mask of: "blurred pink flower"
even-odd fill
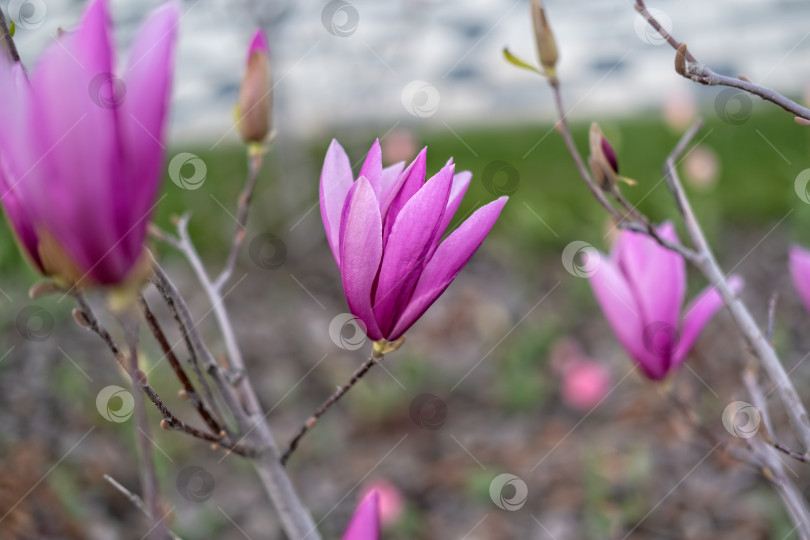
[[[690,126],[694,121],[697,115],[697,107],[696,100],[692,92],[685,90],[681,90],[670,94],[665,98],[662,112],[665,123],[674,131],[681,132]]]
[[[481,244],[498,217],[507,199],[502,197],[480,208],[442,241],[442,237],[457,209],[471,180],[470,172],[455,174],[452,159],[426,183],[426,147],[407,168],[400,162],[383,169],[379,140],[373,144],[355,182],[348,156],[338,142],[333,139],[326,156],[320,183],[321,213],[328,241],[341,273],[345,296],[352,314],[364,322],[369,339],[394,341],[405,333],[451,283]]]
[[[681,255],[661,246],[654,240],[642,233],[623,231],[613,248],[610,257],[603,256],[590,281],[596,297],[616,336],[647,377],[659,381],[684,361],[703,327],[723,304],[719,295],[712,286],[704,290],[687,307],[685,313],[681,313],[686,287],[685,263]],[[671,241],[678,241],[673,225],[667,222],[658,228],[659,235]],[[742,287],[742,280],[733,275],[729,281],[735,292]]]
[[[709,147],[698,145],[691,149],[684,159],[684,163],[686,175],[686,179],[690,185],[703,189],[709,189],[716,183],[719,172],[719,163],[716,153]]]
[[[341,540],[379,540],[380,536],[380,520],[379,493],[373,489],[363,497],[354,514]]]
[[[0,57],[0,115],[0,198],[19,239],[38,270],[73,281],[89,281],[104,285],[120,283],[128,278],[143,255],[147,225],[163,173],[162,163],[179,5],[170,2],[155,10],[140,28],[130,50],[128,67],[122,79],[113,74],[114,51],[107,0],[92,0],[75,32],[65,32],[46,48],[28,81],[22,66]]]
[[[810,311],[810,251],[795,245],[790,248],[789,255],[789,269],[794,288],[795,288],[808,311]]]
[[[575,410],[587,411],[598,405],[610,390],[611,380],[610,372],[604,364],[584,358],[569,363],[563,370],[562,385],[562,397],[566,404]]]
[[[368,484],[363,491],[364,496],[372,492],[376,491],[378,495],[380,518],[381,522],[384,527],[396,523],[401,516],[404,510],[404,503],[402,495],[398,488],[386,480],[378,479]]]
[[[382,149],[383,153],[383,162],[392,163],[409,160],[416,154],[418,150],[416,138],[411,130],[403,127],[400,127],[395,129],[384,138],[385,145]]]

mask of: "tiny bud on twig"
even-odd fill
[[[810,120],[802,118],[797,116],[798,117],[793,117],[796,122],[796,123],[802,126],[810,126]]]
[[[86,329],[91,330],[91,324],[86,314],[78,308],[74,308],[71,313],[75,322],[80,326]]]
[[[65,292],[63,288],[57,285],[54,281],[49,280],[45,280],[34,284],[29,290],[28,293],[30,299],[35,300],[46,295]]]
[[[678,74],[684,77],[688,76],[687,75],[686,66],[686,51],[687,47],[685,43],[682,43],[676,52],[675,61],[675,69]]]
[[[190,399],[189,398],[188,392],[184,389],[181,389],[179,390],[178,391],[178,397],[184,400]]]
[[[161,430],[162,429],[168,431],[172,430],[171,429],[171,426],[169,422],[166,419],[162,419],[160,423]]]
[[[738,78],[740,80],[746,82],[751,82],[750,79],[743,75],[739,75]]]

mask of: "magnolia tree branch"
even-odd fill
[[[771,482],[784,504],[799,536],[803,540],[810,540],[810,513],[803,494],[789,478],[776,450],[770,446],[761,438],[755,436],[747,439],[748,444],[764,463],[762,470],[763,475]],[[743,381],[751,397],[753,406],[760,412],[765,429],[770,430],[770,419],[764,394],[756,379],[755,372],[747,368],[743,374]]]
[[[699,63],[692,53],[688,51],[684,45],[673,37],[647,9],[643,0],[636,0],[635,9],[678,53],[676,57],[676,71],[684,77],[699,83],[710,86],[720,85],[737,88],[771,102],[800,118],[810,121],[810,109],[804,107],[769,88],[751,82],[743,77],[737,78],[722,75]]]
[[[675,166],[677,160],[702,126],[700,118],[683,136],[665,162],[664,171],[668,185],[692,241],[699,255],[694,264],[717,290],[731,314],[739,330],[755,353],[772,382],[785,408],[794,431],[802,445],[804,452],[810,451],[810,421],[805,408],[774,350],[747,308],[730,286],[711,249],[699,224],[684,190]]]
[[[317,540],[321,539],[310,515],[301,502],[291,481],[280,461],[278,449],[265,418],[258,407],[258,401],[247,376],[242,375],[238,384],[238,390],[248,389],[248,396],[256,406],[256,410],[247,408],[227,380],[222,368],[216,361],[202,339],[187,304],[161,267],[155,262],[151,278],[177,320],[189,349],[190,355],[199,360],[213,380],[239,427],[241,439],[256,447],[258,452],[251,461],[264,488],[278,512],[283,527],[289,538],[295,540],[306,538]]]
[[[660,245],[678,253],[688,260],[693,262],[697,257],[697,253],[685,246],[677,242],[673,242],[660,236],[651,221],[628,202],[615,186],[609,193],[625,208],[625,214],[621,213],[608,199],[605,192],[594,180],[588,170],[574,142],[566,119],[567,115],[563,102],[559,82],[556,78],[549,81],[553,93],[559,119],[556,126],[563,138],[567,148],[575,163],[580,175],[594,196],[613,218],[619,228],[647,234],[656,240]],[[627,220],[628,216],[634,219]]]

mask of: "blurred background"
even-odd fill
[[[294,1],[184,0],[167,162],[183,152],[197,156],[186,173],[204,179],[189,190],[167,176],[155,224],[171,231],[173,216],[192,212],[191,232],[212,274],[222,266],[235,225],[232,216],[246,173],[245,151],[231,122],[247,46],[257,24],[268,31],[275,83],[274,138],[256,194],[246,241],[227,301],[252,378],[279,442],[283,444],[314,409],[365,359],[369,345],[350,351],[330,339],[329,324],[346,309],[338,272],[324,238],[317,202],[318,179],[326,146],[337,137],[358,168],[375,137],[381,139],[386,164],[410,159],[427,144],[429,175],[453,157],[458,170],[471,170],[474,179],[455,222],[501,194],[512,197],[493,232],[455,283],[408,335],[408,342],[322,419],[289,462],[292,475],[326,538],[339,537],[364,489],[381,485],[389,502],[385,538],[536,538],[557,540],[587,538],[796,538],[778,499],[758,473],[704,438],[674,403],[689,402],[701,424],[726,445],[745,447],[724,430],[720,415],[729,402],[746,398],[738,374],[751,359],[724,311],[708,325],[685,367],[663,386],[641,379],[609,330],[586,281],[563,265],[563,248],[577,240],[607,251],[616,232],[581,182],[556,130],[550,91],[542,78],[504,62],[503,47],[533,63],[535,56],[528,1]],[[672,219],[686,238],[662,179],[661,165],[683,131],[701,114],[707,122],[679,166],[689,195],[723,267],[747,280],[743,297],[762,324],[772,292],[780,294],[774,342],[798,388],[807,388],[808,319],[787,279],[787,248],[793,241],[810,247],[808,130],[776,107],[731,89],[700,87],[681,78],[672,69],[674,53],[641,23],[629,0],[549,1],[545,5],[561,51],[559,72],[578,147],[586,152],[588,123],[596,119],[617,152],[622,174],[639,181],[623,193],[656,222]],[[103,473],[138,491],[132,420],[109,421],[95,401],[104,387],[129,385],[101,344],[74,324],[68,299],[27,300],[26,289],[37,279],[20,257],[6,225],[0,241],[0,538],[140,538],[149,530],[146,519],[102,479]],[[662,22],[703,62],[724,75],[743,75],[807,104],[810,3],[796,1],[679,1],[650,2]],[[173,511],[173,529],[184,538],[282,538],[282,532],[248,464],[176,433],[161,432],[154,413],[155,457],[166,503]],[[12,1],[0,7],[18,23],[16,40],[29,68],[59,29],[75,26],[85,2]],[[215,353],[223,351],[208,306],[184,259],[158,242],[152,246],[191,304]],[[116,40],[124,52],[144,15],[160,2],[112,0]],[[166,365],[158,365],[150,378],[179,417],[195,419]],[[810,486],[803,464],[785,461],[800,489]],[[145,334],[144,363],[157,362],[159,351]],[[690,272],[690,297],[706,285],[700,275]],[[147,296],[168,328],[169,318],[151,290]],[[776,425],[785,421],[773,397]],[[785,428],[783,444],[796,446]]]

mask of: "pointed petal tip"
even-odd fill
[[[269,54],[269,48],[267,40],[266,35],[263,29],[258,29],[254,34],[249,47],[248,54],[248,60],[254,52],[259,52]]]

